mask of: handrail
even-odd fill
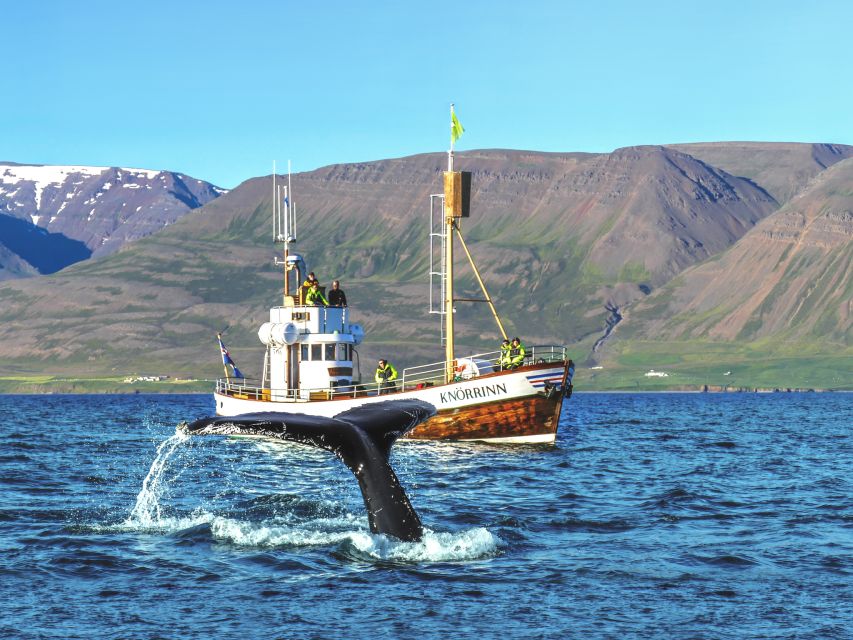
[[[234,396],[244,399],[269,401],[273,398],[284,401],[303,402],[348,397],[374,396],[380,394],[380,390],[389,393],[412,390],[426,386],[435,386],[445,383],[446,361],[432,363],[406,368],[391,390],[377,382],[361,383],[344,387],[328,387],[301,389],[273,389],[249,383],[258,381],[250,379],[221,378],[217,380],[216,391],[222,395]],[[535,363],[563,362],[567,360],[567,348],[562,346],[546,345],[528,347],[524,366]],[[493,367],[488,373],[499,370],[500,352],[493,351],[467,356],[467,359],[485,361]]]

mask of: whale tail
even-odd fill
[[[183,430],[192,435],[249,435],[280,439],[318,447],[332,452],[347,465],[358,481],[368,514],[371,531],[393,536],[404,541],[416,541],[422,539],[423,527],[389,462],[390,448],[399,437],[436,413],[435,407],[428,403],[416,400],[393,400],[366,404],[341,413],[332,418],[286,413],[266,412],[226,417],[214,417],[204,418],[182,426]]]

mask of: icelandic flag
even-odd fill
[[[244,378],[243,374],[240,372],[221,339],[221,334],[218,334],[217,338],[219,343],[222,358],[224,366],[230,365],[233,369],[234,377],[239,378]]]

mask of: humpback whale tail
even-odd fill
[[[200,419],[180,428],[192,435],[250,435],[281,439],[318,447],[332,452],[347,465],[357,479],[362,492],[372,532],[390,535],[405,541],[419,541],[423,534],[422,525],[389,462],[390,450],[397,438],[436,413],[434,405],[417,400],[394,400],[367,404],[341,413],[332,418],[296,414],[269,412],[247,414],[231,417],[212,417]]]

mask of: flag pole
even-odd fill
[[[453,171],[454,145],[454,137],[453,133],[454,129],[453,119],[454,113],[454,103],[450,103],[450,146],[448,154],[448,171]]]
[[[230,379],[228,372],[227,366],[225,363],[223,352],[223,346],[221,338],[221,332],[217,332],[217,337],[220,348],[220,356],[223,362],[223,368],[225,373],[226,381]]]

